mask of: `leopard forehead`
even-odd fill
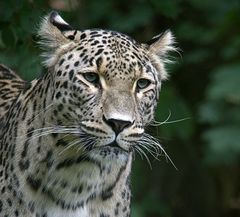
[[[73,40],[74,40],[75,46],[59,58],[60,64],[64,62],[65,67],[70,67],[75,68],[81,66],[81,68],[89,68],[96,72],[101,73],[109,80],[112,76],[125,80],[126,79],[130,79],[132,80],[142,72],[152,67],[151,66],[150,61],[143,47],[138,43],[134,40],[128,36],[114,31],[104,30],[87,30],[83,31],[76,31],[70,32],[65,36]]]

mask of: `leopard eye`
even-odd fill
[[[151,81],[147,79],[142,78],[138,80],[137,83],[137,88],[140,89],[144,89],[148,87],[151,83]]]
[[[89,82],[93,84],[98,84],[99,82],[99,75],[97,73],[91,72],[87,72],[83,74],[83,77]]]

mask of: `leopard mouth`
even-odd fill
[[[112,142],[99,145],[94,144],[94,141],[97,140],[97,137],[90,134],[86,132],[82,129],[81,129],[83,133],[79,136],[85,151],[90,152],[95,150],[97,151],[101,150],[102,151],[107,150],[111,152],[118,152],[127,153],[131,152],[131,151],[122,147],[118,144],[116,140],[112,141]]]
[[[114,141],[110,143],[103,147],[107,147],[111,149],[120,150],[125,152],[129,152],[123,148],[115,141]]]
[[[105,146],[107,147],[115,149],[119,149],[125,151],[127,151],[121,147],[116,141],[114,141]]]
[[[112,147],[115,148],[113,147],[117,148],[121,148],[122,149],[116,141],[114,141],[107,145],[107,146]]]

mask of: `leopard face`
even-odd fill
[[[159,81],[156,70],[152,65],[146,53],[138,44],[127,37],[118,33],[107,31],[98,30],[94,31],[85,31],[80,34],[80,38],[85,38],[71,50],[60,57],[54,69],[55,92],[54,97],[57,106],[56,113],[56,118],[62,121],[67,125],[74,125],[78,126],[81,136],[88,138],[89,146],[86,142],[87,149],[98,148],[105,146],[112,147],[110,146],[119,147],[122,151],[129,152],[136,143],[143,135],[145,125],[150,123],[152,119],[159,89]],[[96,46],[89,46],[89,44],[96,44]]]
[[[139,146],[139,142],[144,144],[147,138],[143,128],[152,121],[154,116],[154,109],[156,105],[162,80],[166,79],[166,72],[164,68],[163,60],[160,56],[164,57],[165,52],[171,48],[168,41],[173,39],[169,32],[159,38],[155,39],[154,46],[139,43],[128,36],[117,32],[112,31],[95,29],[82,31],[74,30],[64,21],[57,14],[53,14],[49,21],[47,19],[40,31],[40,35],[54,46],[55,51],[48,54],[45,63],[53,72],[54,87],[53,100],[55,105],[54,116],[55,121],[66,126],[73,126],[80,133],[76,133],[82,146],[92,155],[111,155],[112,152],[116,152],[126,155]],[[58,30],[59,38],[52,40],[50,33],[57,29]],[[56,45],[56,41],[61,41],[62,43]],[[157,48],[161,49],[162,54],[157,51]]]

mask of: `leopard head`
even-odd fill
[[[54,114],[55,122],[67,129],[73,129],[74,138],[79,140],[73,145],[86,152],[95,155],[109,155],[114,152],[121,153],[126,156],[133,150],[141,150],[142,146],[147,146],[150,138],[144,131],[145,126],[152,122],[154,115],[154,110],[156,106],[162,81],[167,78],[167,73],[164,66],[167,59],[168,52],[175,49],[173,45],[174,41],[171,32],[169,31],[155,37],[147,43],[139,43],[127,35],[118,32],[100,29],[80,30],[74,29],[55,12],[53,12],[44,19],[39,30],[39,34],[42,39],[41,44],[45,51],[43,55],[45,59],[44,64],[49,70],[52,76],[54,89],[52,98],[55,107]]]

